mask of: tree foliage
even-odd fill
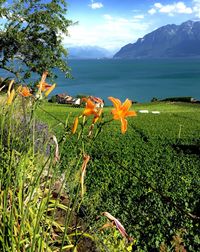
[[[0,29],[0,67],[14,74],[17,78],[22,80],[31,76],[33,72],[40,74],[44,71],[48,70],[50,75],[55,77],[52,72],[52,68],[58,68],[67,75],[69,70],[64,58],[68,54],[62,44],[62,39],[63,35],[68,35],[68,28],[72,23],[72,21],[66,18],[67,6],[65,0],[51,0],[47,1],[37,0],[16,0],[7,2],[3,0],[4,1],[0,1],[0,18],[6,22]]]

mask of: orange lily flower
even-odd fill
[[[90,136],[94,127],[94,125],[98,120],[100,117],[102,113],[103,109],[100,109],[95,106],[97,105],[90,100],[92,99],[83,98],[82,100],[86,102],[86,106],[82,114],[83,117],[87,116],[94,115],[94,116],[91,127],[90,126],[90,131],[88,136]]]
[[[86,106],[84,111],[83,112],[83,116],[87,116],[92,115],[98,116],[98,111],[96,107],[95,103],[94,103],[89,99],[83,98],[84,101],[86,101]]]
[[[28,87],[24,86],[25,87],[20,86],[18,89],[20,95],[21,94],[23,97],[27,97],[32,96],[32,95]]]
[[[44,95],[47,96],[52,92],[56,85],[56,84],[51,85],[45,82],[46,78],[48,74],[48,71],[44,71],[46,72],[43,72],[41,79],[38,85],[37,84],[38,90],[38,94],[40,97],[41,93],[41,92],[45,92]]]
[[[52,85],[49,84],[45,82],[42,83],[36,86],[42,91],[43,92],[49,89]]]
[[[132,103],[129,99],[126,99],[124,103],[122,104],[120,100],[113,97],[108,97],[108,98],[113,104],[115,108],[112,111],[114,121],[115,120],[120,120],[121,122],[121,132],[124,134],[127,130],[127,119],[126,121],[125,117],[133,116],[136,116],[136,112],[134,111],[129,111],[130,107],[131,107]]]

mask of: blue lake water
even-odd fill
[[[57,87],[52,94],[61,93],[67,93],[73,96],[80,94],[87,94],[100,97],[107,101],[107,96],[113,96],[122,99],[129,98],[135,101],[142,102],[150,101],[154,97],[161,98],[179,96],[191,96],[197,99],[200,99],[200,59],[169,59],[147,60],[120,60],[107,59],[103,60],[69,60],[68,63],[72,70],[73,79],[66,79],[62,73],[57,72],[58,78],[56,79]]]
[[[163,60],[73,60],[69,61],[69,64],[72,69],[73,80],[66,80],[63,75],[59,74],[57,81],[58,85],[56,92],[62,93],[66,92],[72,95],[80,94],[80,93],[98,96],[106,100],[107,96],[113,96],[122,99],[129,98],[135,101],[143,102],[150,101],[153,97],[162,98],[176,96],[191,96],[200,100],[200,59],[167,59]]]

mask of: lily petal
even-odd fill
[[[120,109],[119,108],[121,105],[121,101],[119,99],[112,97],[108,97],[108,99],[112,102],[116,109]]]
[[[137,116],[137,115],[135,111],[127,111],[125,115],[127,117],[133,116]]]
[[[132,105],[132,102],[128,99],[126,99],[121,108],[123,111],[128,111]]]
[[[78,126],[79,119],[77,116],[74,121],[73,127],[72,130],[72,134],[75,134],[76,131]]]
[[[100,109],[96,114],[94,117],[93,121],[94,125],[99,119],[102,113],[103,109]]]
[[[124,226],[120,223],[121,222],[109,213],[107,212],[103,212],[102,214],[112,221],[114,221],[115,224],[117,228],[123,237],[130,239],[129,238],[129,237],[125,230]]]
[[[94,109],[96,107],[94,103],[89,99],[87,101],[87,108]]]
[[[41,89],[42,93],[43,92],[49,89],[49,87],[50,89],[52,85],[49,84],[45,82],[36,86],[40,89]]]
[[[44,71],[42,75],[41,79],[38,86],[39,90],[39,92],[41,92],[43,87],[43,85],[45,81],[48,74],[48,71]]]
[[[129,237],[125,230],[125,229],[121,223],[116,219],[114,221],[117,228],[123,237],[128,238]]]
[[[122,114],[120,110],[113,109],[111,112],[113,115],[113,119],[116,120],[121,120]]]
[[[14,80],[11,80],[9,84],[8,90],[7,93],[9,97],[11,93],[11,89],[14,82]]]
[[[45,93],[46,98],[52,91],[53,91],[56,86],[56,84],[53,84]]]
[[[44,71],[42,75],[40,83],[44,83],[48,74],[48,71]]]
[[[83,112],[83,116],[89,116],[89,115],[93,114],[93,110],[89,109],[90,108],[85,108],[85,110]]]
[[[86,116],[93,115],[91,114],[97,115],[96,107],[94,103],[89,99],[87,99],[86,102],[86,106],[84,112],[83,110],[83,115]]]
[[[90,156],[88,155],[84,155],[84,159],[81,169],[81,182],[80,180],[81,184],[81,197],[83,197],[84,193],[84,179],[86,172],[86,168],[88,163],[90,159]]]
[[[7,99],[7,104],[10,105],[11,105],[15,95],[15,91],[13,88],[12,91],[11,90],[10,94]]]
[[[121,118],[121,131],[123,135],[127,130],[127,120],[123,118]]]
[[[52,138],[55,144],[55,151],[54,158],[55,162],[59,161],[59,149],[58,142],[56,136],[53,135]]]

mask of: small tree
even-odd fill
[[[62,35],[68,35],[68,27],[73,23],[65,17],[67,6],[65,0],[51,0],[47,1],[37,0],[16,0],[7,2],[4,0],[0,1],[0,18],[5,19],[5,25],[0,30],[0,68],[8,71],[14,74],[18,80],[23,80],[30,77],[33,72],[40,74],[47,70],[50,76],[55,77],[52,72],[52,68],[58,68],[68,76],[69,69],[64,59],[66,57],[67,53],[62,44]]]

